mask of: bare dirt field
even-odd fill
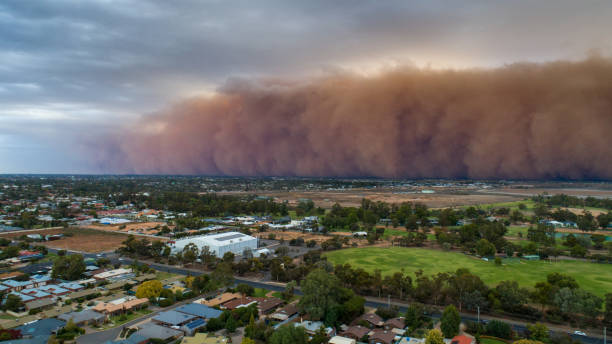
[[[85,228],[97,230],[111,231],[127,233],[130,232],[140,233],[141,234],[154,235],[158,233],[158,229],[156,228],[161,228],[165,223],[161,222],[138,222],[136,223],[129,223],[121,225],[110,225],[94,224],[83,226],[81,228]]]
[[[535,187],[531,188],[506,188],[492,189],[488,191],[484,191],[483,193],[490,193],[528,197],[546,193],[550,195],[560,194],[564,194],[572,196],[587,197],[589,196],[603,198],[612,198],[612,189],[596,188],[554,188]]]
[[[305,242],[313,240],[320,244],[323,242],[333,238],[334,235],[341,236],[345,236],[350,237],[349,244],[356,243],[361,246],[367,244],[367,240],[363,239],[357,239],[352,237],[352,233],[348,232],[334,232],[329,235],[325,235],[305,233],[300,232],[296,231],[270,231],[266,232],[258,233],[253,233],[252,235],[263,239],[267,239],[270,234],[274,234],[276,240],[283,239],[288,242],[288,241],[302,237]]]
[[[295,191],[251,192],[259,195],[272,197],[278,201],[286,201],[291,205],[297,205],[301,199],[309,199],[313,201],[315,205],[324,208],[330,208],[336,203],[345,206],[357,207],[361,204],[361,200],[364,198],[374,201],[381,201],[389,203],[416,202],[424,204],[431,208],[435,208],[492,203],[517,201],[525,198],[519,195],[505,195],[474,193],[465,194],[459,193],[454,193],[444,190],[436,191],[436,193],[428,194],[417,192],[398,192],[397,190],[385,189],[372,190],[370,189],[352,189],[343,191],[339,190],[329,191]],[[240,192],[229,192],[225,194],[236,194]]]
[[[63,239],[43,242],[39,243],[51,248],[77,251],[82,252],[95,253],[114,250],[121,246],[121,244],[128,236],[122,233],[115,233],[108,231],[102,231],[84,228],[69,228],[65,229],[53,229],[37,231],[34,233],[43,235],[60,234],[64,234]],[[4,237],[14,238],[31,232],[17,232],[3,234]]]
[[[580,215],[584,214],[585,210],[586,209],[578,208],[574,208],[560,207],[560,209],[564,209],[569,211],[575,214]],[[596,217],[600,215],[600,214],[604,214],[608,212],[604,210],[592,209],[587,209],[592,215]]]

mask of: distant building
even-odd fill
[[[220,258],[224,256],[225,253],[230,252],[234,253],[236,255],[241,255],[245,249],[256,250],[257,248],[258,242],[257,238],[237,232],[227,232],[208,235],[189,237],[169,242],[171,248],[174,253],[183,251],[186,246],[193,243],[200,250],[205,247],[216,256]]]

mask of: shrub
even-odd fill
[[[496,320],[491,320],[486,327],[486,333],[492,336],[507,339],[512,339],[512,330],[510,325],[504,322]]]

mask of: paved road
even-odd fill
[[[146,263],[157,270],[183,275],[197,275],[205,273],[197,270],[154,263]],[[284,285],[267,282],[255,281],[247,279],[235,278],[235,283],[244,283],[254,287],[274,291],[284,291]],[[570,334],[572,338],[587,344],[604,344],[603,338],[595,335],[581,336]],[[111,260],[112,263],[132,264],[133,260],[126,258],[119,258],[115,253],[107,253],[102,255]],[[381,300],[378,301],[372,298],[366,298],[366,306],[375,308],[382,307],[387,307],[388,303]],[[100,338],[106,338],[113,337],[109,340],[116,338],[121,328],[100,332]],[[526,329],[525,325],[512,320],[504,319],[505,322],[510,323],[515,331],[524,332]],[[21,269],[24,272],[28,270],[36,271],[45,266],[51,266],[50,262],[30,265]],[[462,313],[461,316],[463,321],[478,321],[473,315]],[[400,311],[405,312],[407,306],[392,302],[391,305],[399,307]],[[142,318],[133,321],[134,324],[154,315],[153,313]],[[97,254],[82,254],[87,258],[97,258]],[[485,315],[481,315],[481,320],[493,319]],[[99,341],[93,341],[87,342],[78,340],[79,343],[96,343]],[[302,295],[298,288],[294,293]],[[559,329],[554,329],[559,333],[566,333]],[[431,316],[437,318],[440,316],[435,314]],[[95,335],[95,333],[78,338]],[[49,251],[53,252],[57,250],[50,249]],[[128,323],[132,326],[132,322]]]

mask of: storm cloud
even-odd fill
[[[126,125],[168,106],[201,95],[217,97],[228,94],[227,79],[257,80],[274,78],[312,84],[332,74],[375,76],[382,70],[406,66],[437,69],[493,68],[520,61],[540,63],[557,60],[579,61],[594,49],[605,56],[612,56],[612,42],[609,34],[612,2],[605,0],[576,1],[572,0],[510,1],[468,0],[450,3],[443,0],[419,1],[392,0],[388,1],[340,0],[283,1],[277,0],[247,1],[190,0],[178,1],[136,0],[72,0],[38,1],[5,0],[0,3],[0,172],[119,172],[94,161],[100,152],[81,154],[82,132],[91,137],[110,135]]]
[[[95,146],[98,152],[102,146],[107,153],[101,164],[115,170],[133,173],[170,173],[219,175],[362,176],[395,177],[542,178],[612,178],[612,134],[612,60],[594,57],[580,62],[525,63],[490,69],[448,70],[419,69],[412,67],[393,69],[377,76],[367,77],[344,73],[305,81],[261,80],[232,80],[215,95],[191,99],[141,121]]]

